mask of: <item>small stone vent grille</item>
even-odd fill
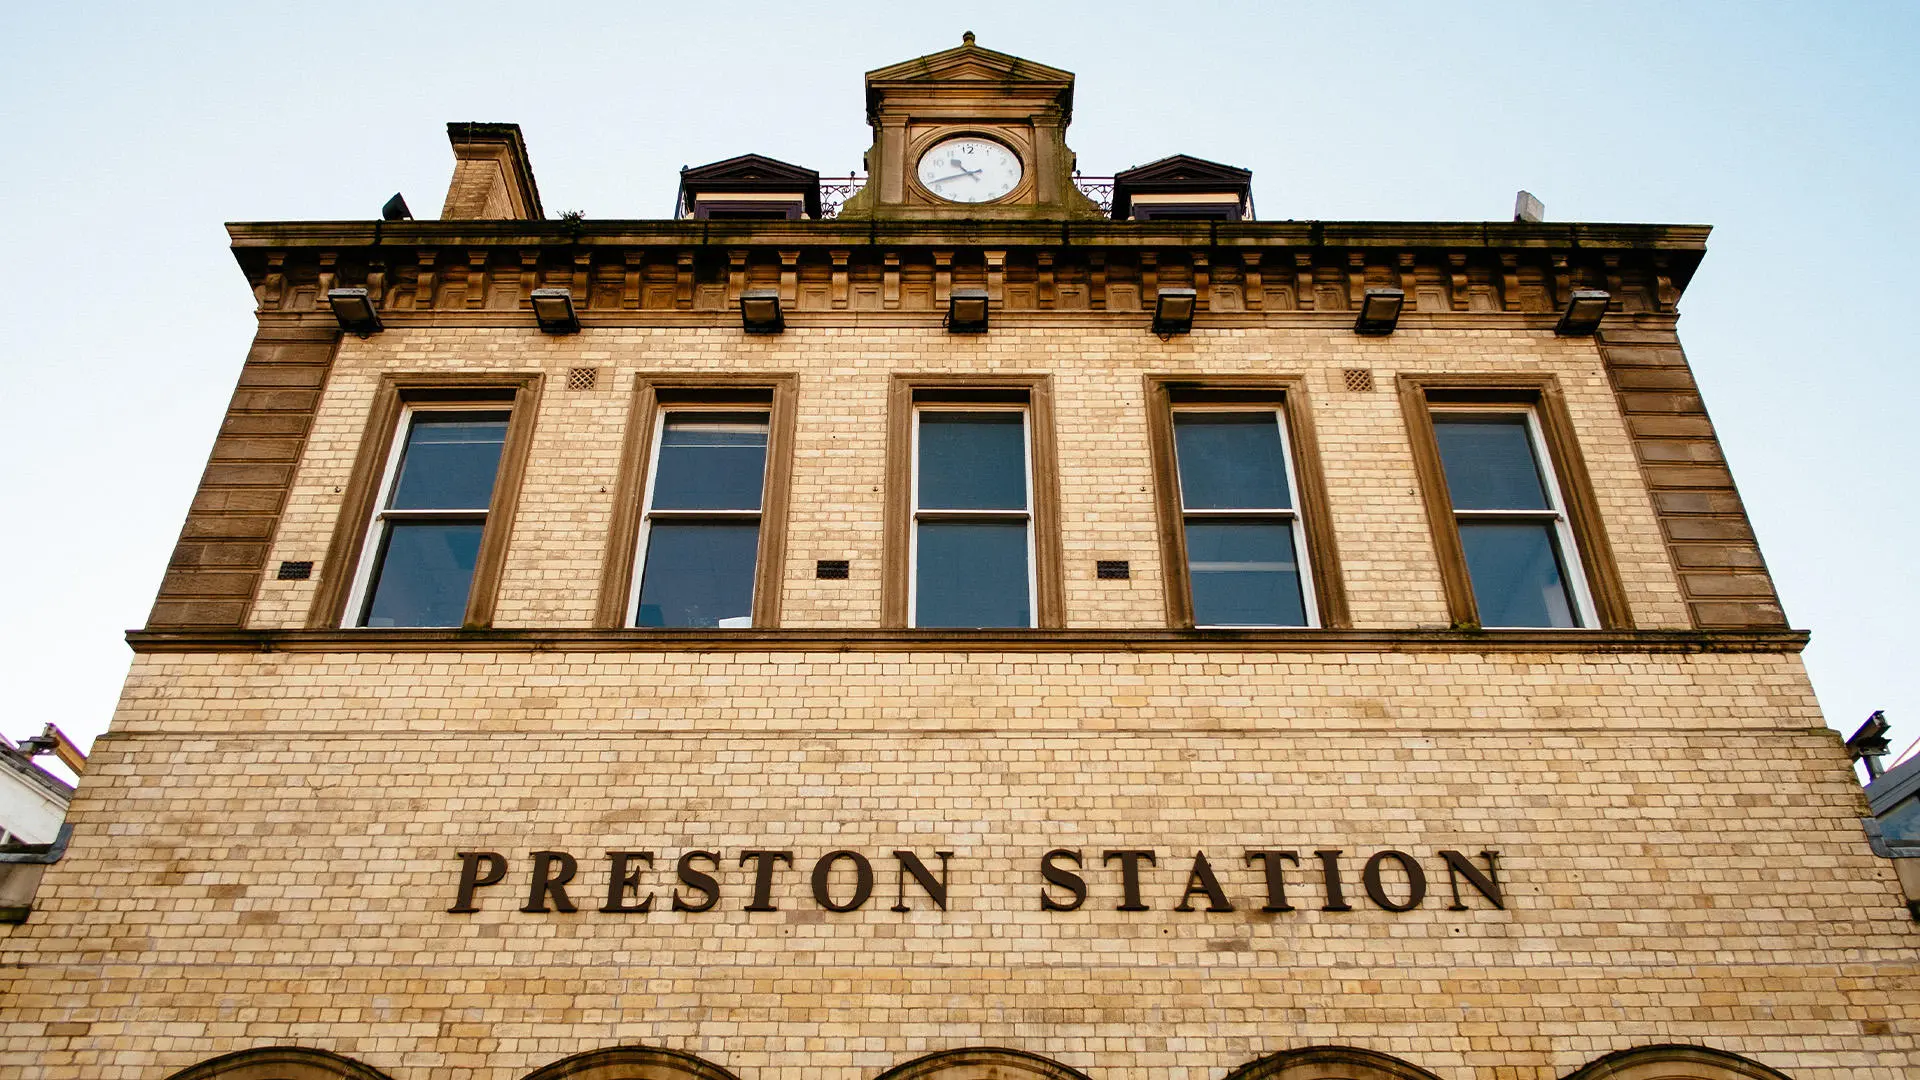
[[[842,559],[825,559],[816,561],[816,578],[824,580],[847,580],[850,576],[850,561]]]
[[[1373,375],[1370,369],[1358,368],[1348,368],[1343,371],[1344,386],[1347,391],[1359,393],[1373,391],[1375,387]]]
[[[278,565],[277,580],[306,580],[310,579],[313,567],[313,561],[283,561]]]
[[[1096,560],[1096,578],[1102,580],[1130,580],[1130,563],[1126,560]]]
[[[596,389],[598,369],[594,367],[574,367],[569,369],[567,380],[567,388],[572,391],[590,391]]]

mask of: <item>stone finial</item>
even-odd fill
[[[973,31],[970,30],[963,32],[963,46],[971,46],[975,44],[976,37]]]

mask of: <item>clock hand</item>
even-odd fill
[[[963,176],[979,176],[983,170],[966,170],[962,167],[962,171],[939,179],[927,182],[929,186],[946,182],[946,181],[959,178]]]

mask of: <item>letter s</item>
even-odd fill
[[[1071,902],[1056,901],[1043,887],[1040,895],[1041,909],[1048,911],[1072,911],[1080,907],[1086,899],[1087,891],[1083,880],[1077,873],[1054,864],[1056,859],[1070,860],[1075,867],[1082,865],[1081,857],[1078,851],[1067,849],[1055,849],[1045,854],[1041,861],[1041,872],[1047,883],[1067,891],[1073,896]]]
[[[718,884],[711,875],[693,868],[692,863],[694,859],[706,859],[717,869],[719,862],[719,854],[709,851],[691,851],[683,854],[677,862],[677,875],[679,882],[704,895],[704,900],[698,903],[689,903],[683,900],[677,888],[672,895],[671,909],[675,911],[702,912],[709,910],[717,903],[719,896]]]

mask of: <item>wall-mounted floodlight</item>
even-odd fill
[[[411,220],[413,216],[401,193],[396,192],[383,206],[381,214],[383,221]]]
[[[1608,308],[1611,294],[1603,290],[1591,289],[1574,289],[1554,333],[1563,336],[1584,336],[1594,334]]]
[[[1880,761],[1890,748],[1890,743],[1887,737],[1890,725],[1885,719],[1883,711],[1876,710],[1860,728],[1846,740],[1845,745],[1852,760],[1864,763],[1869,783],[1879,778],[1884,772]]]
[[[539,288],[531,291],[530,302],[539,329],[548,334],[569,334],[578,332],[581,327],[574,307],[570,290],[563,288]]]
[[[749,334],[778,334],[784,331],[784,319],[778,290],[773,288],[756,288],[742,291],[740,302],[740,307],[744,331]]]
[[[1357,334],[1369,336],[1384,336],[1392,333],[1395,329],[1405,301],[1404,291],[1398,288],[1366,288],[1360,310],[1353,329]]]
[[[988,329],[988,293],[979,289],[953,289],[950,294],[946,325],[950,333],[985,333]]]
[[[383,325],[365,287],[330,289],[326,297],[342,329],[356,334],[363,338],[382,330]]]
[[[1197,303],[1197,291],[1191,288],[1162,288],[1157,293],[1152,329],[1153,334],[1165,337],[1175,334],[1183,334],[1191,331]]]

